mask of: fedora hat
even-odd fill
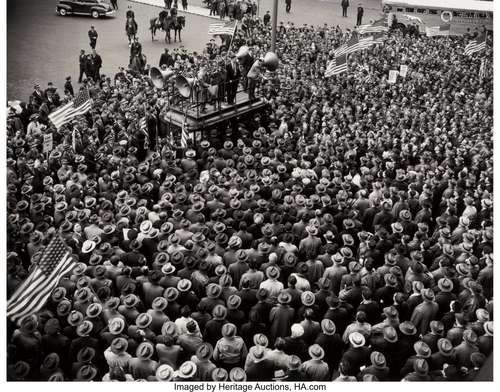
[[[213,308],[212,315],[214,319],[222,320],[226,318],[227,314],[227,310],[225,306],[221,305],[217,305]]]
[[[118,337],[113,339],[110,345],[110,348],[113,353],[118,354],[125,352],[128,348],[128,340],[122,337]]]
[[[188,279],[182,279],[178,282],[177,287],[178,291],[181,292],[186,292],[190,290],[192,286],[192,282]]]
[[[314,294],[310,291],[304,291],[301,295],[301,301],[304,306],[309,307],[315,304],[315,298]]]
[[[377,351],[373,351],[370,355],[370,359],[371,363],[375,368],[380,369],[384,369],[386,366],[386,360],[385,355]]]
[[[163,265],[161,270],[165,275],[169,275],[173,274],[176,270],[175,265],[174,267],[171,263],[167,262],[167,263]]]
[[[125,327],[125,322],[122,318],[118,317],[116,317],[110,320],[109,319],[108,326],[109,332],[114,335],[118,335],[122,333]]]
[[[270,279],[278,279],[280,275],[279,267],[272,265],[266,268],[266,276]]]
[[[239,367],[236,367],[232,368],[229,374],[229,377],[232,382],[246,382],[247,378],[246,372],[241,368]]]
[[[207,286],[206,291],[206,293],[209,298],[218,298],[220,295],[222,291],[221,286],[217,284],[213,283],[211,283]]]
[[[357,332],[353,332],[348,336],[349,341],[354,348],[361,347],[365,345],[365,338],[361,333]]]
[[[91,347],[82,347],[78,352],[77,357],[77,361],[80,362],[90,362],[95,356],[95,349]]]
[[[99,303],[91,303],[86,310],[86,313],[87,317],[91,318],[95,318],[99,316],[101,313],[103,308],[101,304]]]
[[[324,319],[321,321],[321,325],[322,331],[325,335],[329,335],[330,336],[335,334],[336,330],[336,326],[334,322],[330,319]]]
[[[129,294],[125,296],[123,300],[123,304],[128,308],[132,308],[136,306],[139,302],[139,298],[134,294]]]
[[[453,353],[454,349],[454,348],[450,340],[446,338],[440,338],[437,342],[437,347],[440,353],[445,356],[449,356]]]
[[[141,342],[137,348],[136,352],[136,356],[141,359],[149,359],[154,353],[154,348],[152,344],[148,342]]]
[[[84,317],[82,313],[78,311],[74,310],[70,312],[67,318],[68,323],[72,326],[77,326],[83,321]]]
[[[82,381],[89,381],[93,380],[96,376],[98,371],[97,372],[97,368],[94,365],[90,364],[86,364],[82,366],[81,366],[77,373],[76,378],[75,380]]]
[[[196,351],[196,356],[199,360],[203,361],[208,360],[212,357],[213,352],[213,348],[211,344],[205,342],[200,345]]]
[[[162,364],[156,369],[156,373],[155,373],[157,381],[161,381],[166,382],[171,381],[173,378],[175,373],[173,369],[170,365],[166,364]]]
[[[320,345],[318,344],[314,344],[309,347],[308,352],[310,356],[312,359],[321,360],[324,356],[325,355],[324,351]]]
[[[106,301],[105,306],[106,308],[112,310],[116,310],[120,304],[120,299],[117,297],[111,297]]]
[[[77,326],[76,331],[77,335],[81,337],[83,337],[87,336],[91,333],[93,328],[93,324],[92,322],[88,320],[84,320]]]
[[[414,343],[413,347],[416,354],[416,355],[421,357],[426,358],[430,357],[432,353],[430,348],[429,347],[425,342],[422,341],[418,341]]]
[[[473,345],[477,344],[478,338],[476,333],[472,330],[467,329],[467,330],[464,331],[463,336],[463,340],[468,343]]]
[[[238,309],[240,306],[242,301],[240,296],[234,294],[230,296],[229,297],[227,300],[227,308],[230,309]]]
[[[197,367],[195,363],[191,361],[185,361],[179,368],[177,372],[178,373],[178,377],[184,379],[189,379],[193,377],[196,373],[197,371]]]
[[[259,346],[266,347],[268,346],[269,342],[267,336],[262,333],[258,333],[253,336],[253,340],[254,344]]]
[[[415,372],[419,374],[427,374],[429,370],[429,366],[426,360],[422,358],[417,358],[414,362],[413,367]]]
[[[430,302],[434,301],[435,297],[434,292],[430,289],[423,289],[421,292],[422,297],[424,300],[425,301]]]
[[[277,299],[279,304],[288,304],[290,303],[292,299],[291,295],[288,292],[282,291],[278,294],[278,298]]]
[[[21,361],[19,361],[15,363],[14,368],[15,376],[16,380],[20,380],[23,379],[28,376],[28,375],[30,371],[30,366],[27,362]]]
[[[173,302],[176,301],[179,296],[179,292],[176,288],[172,287],[169,287],[165,289],[164,296],[169,302]]]
[[[493,336],[493,321],[488,321],[483,324],[483,328],[486,336]]]
[[[57,315],[61,317],[69,315],[69,314],[71,310],[71,303],[69,300],[65,299],[62,299],[57,305],[57,310],[56,308]]]
[[[87,254],[91,252],[95,249],[97,244],[93,241],[91,240],[87,240],[82,244],[82,248],[81,251],[83,254]]]
[[[443,292],[451,292],[453,289],[453,281],[447,278],[442,278],[438,280],[438,288]]]
[[[414,324],[410,321],[405,321],[399,324],[399,329],[403,335],[412,336],[416,334],[417,332],[417,330]]]
[[[152,321],[152,317],[150,314],[146,313],[140,313],[136,318],[135,323],[137,327],[141,329],[145,329],[149,327]]]
[[[228,371],[223,368],[214,368],[211,374],[213,382],[214,381],[218,381],[223,382],[228,380]]]
[[[156,297],[152,302],[152,309],[156,310],[157,311],[162,311],[167,307],[168,303],[168,301],[163,297]]]
[[[178,335],[178,332],[176,324],[172,321],[165,321],[161,329],[162,336],[163,335],[169,335],[175,337]]]
[[[388,341],[386,342],[394,343],[398,341],[398,336],[395,328],[391,326],[385,326],[383,330],[383,334],[384,340]]]
[[[51,295],[51,299],[55,302],[59,302],[66,297],[66,290],[64,287],[60,286],[54,289]]]
[[[223,325],[221,331],[223,337],[231,337],[235,336],[236,332],[236,326],[233,324],[231,323],[227,323]]]

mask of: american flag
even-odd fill
[[[209,26],[208,34],[211,35],[233,35],[235,32],[237,26],[237,22],[236,21],[232,22],[230,21],[226,21],[228,22],[219,22],[211,23]]]
[[[376,21],[371,24],[363,25],[358,26],[357,30],[358,34],[364,34],[377,33],[386,32],[389,30],[386,16],[381,19]]]
[[[73,118],[79,115],[86,113],[91,107],[91,102],[88,90],[87,88],[83,88],[77,95],[74,100],[69,102],[48,115],[49,119],[55,126],[58,129]]]
[[[479,71],[479,76],[481,83],[485,78],[490,77],[491,73],[491,69],[489,61],[485,58],[483,57],[481,61],[481,63]]]
[[[427,37],[442,36],[449,36],[450,34],[450,24],[446,24],[446,25],[427,27],[425,28]]]
[[[470,56],[474,53],[478,52],[485,49],[486,47],[486,35],[483,35],[469,42],[466,46],[464,52],[465,55]]]
[[[347,56],[348,55],[344,54],[338,57],[337,57],[329,63],[326,70],[324,75],[325,77],[329,77],[340,74],[347,71]]]
[[[7,315],[13,322],[17,322],[25,317],[33,314],[39,311],[44,305],[51,293],[57,285],[61,277],[70,272],[76,264],[72,257],[68,247],[65,244],[59,235],[56,235],[46,248],[39,262],[25,281],[17,289],[8,301],[7,308]]]
[[[187,122],[185,118],[181,129],[181,148],[187,148],[189,135],[188,137]]]
[[[343,55],[353,53],[365,49],[369,47],[373,44],[383,42],[378,40],[374,41],[374,37],[372,36],[367,37],[359,39],[357,34],[353,34],[349,40],[344,44],[334,51],[335,58]]]

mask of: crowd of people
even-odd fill
[[[277,47],[280,66],[273,77],[261,81],[266,108],[247,120],[231,123],[221,133],[210,129],[202,141],[180,151],[160,129],[159,117],[170,102],[171,89],[154,90],[147,76],[127,74],[85,82],[94,99],[91,111],[56,130],[46,115],[58,105],[53,102],[55,89],[37,89],[28,102],[10,110],[7,122],[7,299],[29,274],[54,236],[60,236],[71,250],[77,267],[60,281],[42,310],[16,324],[7,319],[9,380],[77,381],[271,381],[466,381],[474,380],[493,351],[493,161],[492,157],[493,97],[491,76],[479,77],[481,59],[492,55],[491,47],[475,56],[464,56],[465,37],[428,38],[391,30],[385,42],[349,56],[348,72],[328,79],[322,77],[333,50],[347,40],[350,33],[333,26],[298,26],[280,24]],[[234,37],[234,47],[247,44],[256,58],[269,51],[270,29],[260,20]],[[173,56],[177,68],[209,55],[184,53]],[[408,64],[408,75],[389,85],[388,71]],[[43,135],[52,132],[55,146],[48,156],[42,152]],[[226,54],[214,44],[214,56]],[[146,117],[147,133],[138,125]],[[72,94],[57,103],[63,105]]]

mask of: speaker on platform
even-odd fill
[[[195,82],[195,78],[186,78],[186,77],[182,75],[177,75],[174,81],[174,85],[177,90],[178,90],[180,95],[185,98],[189,98],[192,94],[193,88]]]
[[[168,69],[164,70],[154,67],[153,66],[150,70],[150,77],[152,82],[155,87],[161,89],[165,87],[166,83],[169,79],[175,75],[175,71]]]

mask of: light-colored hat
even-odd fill
[[[349,336],[349,341],[354,348],[360,347],[364,346],[366,341],[364,336],[361,333],[357,332],[352,332]]]

